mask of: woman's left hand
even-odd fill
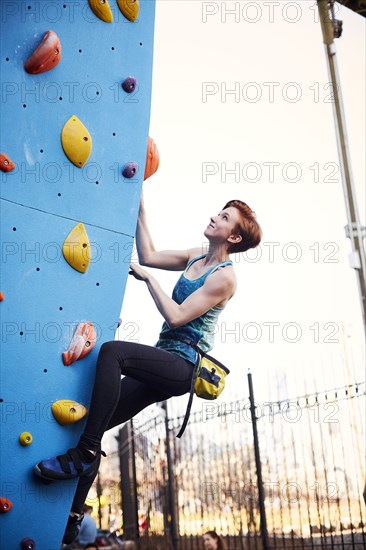
[[[129,274],[133,275],[137,280],[144,281],[146,282],[149,276],[148,272],[143,269],[139,264],[136,263],[130,264],[130,269]]]

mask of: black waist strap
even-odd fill
[[[198,372],[200,361],[200,353],[203,353],[198,346],[192,341],[188,339],[169,335],[165,334],[160,334],[158,339],[175,340],[182,341],[193,348],[197,353],[196,361],[193,370],[190,389],[189,394],[189,398],[185,414],[182,425],[176,437],[180,438],[183,434],[187,425],[189,418],[193,400],[194,392],[194,388],[195,382]]]

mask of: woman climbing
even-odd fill
[[[36,475],[48,481],[80,478],[68,521],[63,542],[70,543],[77,535],[82,519],[82,507],[98,470],[101,453],[101,440],[104,432],[130,419],[149,405],[189,392],[197,352],[180,338],[191,340],[206,352],[212,349],[214,331],[219,315],[236,290],[236,279],[229,255],[256,247],[261,241],[261,229],[252,210],[243,201],[230,200],[216,216],[211,217],[204,234],[209,243],[207,252],[203,254],[201,248],[182,250],[156,251],[147,226],[143,197],[140,206],[136,235],[136,247],[140,264],[149,267],[183,272],[176,284],[171,298],[163,291],[155,278],[138,264],[131,264],[130,273],[138,280],[145,282],[158,309],[165,320],[158,341],[154,347],[125,341],[113,341],[102,344],[98,357],[95,381],[85,429],[76,447],[59,456],[46,459],[37,464],[34,469]]]

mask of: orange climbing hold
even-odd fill
[[[2,291],[0,291],[0,302],[4,300],[4,295]]]
[[[75,401],[69,400],[60,400],[53,403],[51,408],[52,412],[58,423],[62,425],[66,425],[74,423],[78,421],[86,416],[88,412],[86,408],[81,404]]]
[[[11,161],[7,155],[3,153],[1,153],[0,156],[0,167],[1,171],[6,172],[12,171],[15,167],[15,163]]]
[[[67,352],[62,353],[62,357],[64,365],[67,366],[71,365],[74,362],[83,358],[92,351],[95,345],[96,339],[96,333],[93,326],[94,325],[90,322],[79,323],[76,329],[71,342],[67,351]]]
[[[139,12],[139,1],[137,0],[117,0],[118,5],[121,11],[126,18],[132,22],[133,22],[137,19]]]
[[[48,31],[44,36],[41,43],[38,47],[28,59],[25,64],[24,67],[27,72],[31,74],[39,74],[50,70],[57,66],[61,58],[61,46],[60,39],[54,31]]]
[[[145,171],[144,176],[144,181],[151,176],[156,172],[158,168],[160,163],[160,159],[158,150],[156,145],[152,138],[149,135],[148,140],[148,145],[146,159]]]
[[[80,223],[74,227],[65,240],[62,249],[64,257],[71,267],[80,272],[85,273],[89,267],[91,254],[91,249],[89,240],[84,224]]]
[[[5,513],[11,510],[12,506],[12,502],[8,499],[4,497],[0,497],[0,513]]]

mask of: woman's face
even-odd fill
[[[207,534],[206,533],[203,537],[203,541],[205,550],[217,550],[218,546],[218,542],[216,538],[215,540],[211,535]]]
[[[210,240],[220,241],[225,242],[231,235],[236,234],[236,228],[239,224],[240,220],[240,215],[238,211],[235,207],[229,207],[219,212],[219,214],[210,218],[210,221],[204,232],[205,237],[206,237]]]

